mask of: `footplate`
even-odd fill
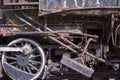
[[[63,55],[61,62],[62,64],[80,73],[87,77],[91,77],[94,71],[94,70],[76,61],[73,61],[75,60],[68,58],[70,57],[64,56]]]

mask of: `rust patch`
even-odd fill
[[[2,28],[0,30],[0,34],[3,36],[7,36],[8,32],[6,29]]]

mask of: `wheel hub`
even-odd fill
[[[32,50],[30,45],[28,44],[26,44],[22,47],[23,51],[24,56],[25,55],[29,55]]]
[[[27,66],[29,62],[29,58],[26,56],[19,55],[17,58],[17,64],[22,67]]]

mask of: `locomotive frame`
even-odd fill
[[[64,0],[57,0],[49,2],[48,0],[0,0],[1,7],[0,16],[0,39],[1,39],[0,43],[1,47],[0,46],[1,58],[1,67],[4,71],[11,79],[20,80],[34,80],[38,78],[41,79],[48,79],[53,76],[58,76],[58,75],[62,76],[75,74],[79,74],[79,77],[84,76],[96,80],[96,77],[103,74],[109,74],[104,76],[104,77],[99,79],[102,80],[110,79],[112,78],[119,79],[120,63],[120,56],[119,54],[120,48],[120,0],[109,0],[108,1],[104,0],[71,0],[72,1]],[[1,70],[1,74],[3,74],[2,72]]]

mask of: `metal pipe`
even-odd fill
[[[100,61],[105,63],[107,61],[103,60],[105,59],[99,58],[93,55],[86,51],[85,50],[85,54],[87,54],[87,55]]]
[[[119,24],[116,29],[115,32],[115,45],[117,45],[117,34],[119,27],[120,29],[120,24]]]
[[[115,14],[112,14],[111,17],[111,24],[110,33],[109,33],[107,42],[109,43],[109,42],[112,36],[112,40],[113,46],[115,44],[113,35],[113,31],[115,20]]]
[[[84,56],[85,52],[86,50],[87,52],[87,49],[91,41],[95,41],[94,40],[93,38],[89,38],[82,52],[82,56]]]

